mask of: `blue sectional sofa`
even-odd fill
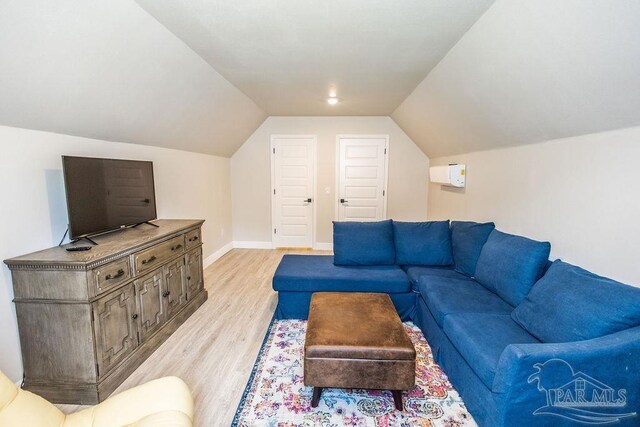
[[[378,223],[334,223],[334,256],[305,256],[285,255],[274,276],[273,284],[279,295],[276,315],[280,318],[306,318],[312,292],[331,291],[385,292],[389,294],[403,320],[411,319],[420,327],[432,349],[434,358],[445,371],[480,426],[572,426],[584,424],[640,425],[640,289],[604,278],[562,261],[549,262],[550,244],[500,232],[490,223],[450,222],[407,223],[387,221]]]

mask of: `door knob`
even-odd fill
[[[312,201],[312,198],[308,198],[304,200],[304,202],[309,203],[313,202]]]
[[[347,203],[348,201],[342,198],[340,199],[340,203]]]

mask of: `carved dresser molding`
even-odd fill
[[[146,225],[116,231],[93,238],[99,244],[88,251],[68,252],[61,246],[5,260],[11,271],[25,376],[24,388],[36,393],[53,402],[64,403],[94,404],[104,400],[163,342],[207,299],[203,276],[201,227],[204,220],[156,220],[157,228]]]

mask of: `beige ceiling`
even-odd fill
[[[230,0],[4,0],[0,12],[0,124],[108,140],[161,146],[230,157],[269,115],[390,115],[429,157],[511,146],[640,125],[640,0],[410,0],[404,1]],[[324,100],[332,88],[344,101],[332,108]]]
[[[135,0],[146,10],[186,43],[222,75],[253,100],[270,115],[388,115],[397,107],[491,4],[494,0],[404,0],[400,1],[378,0],[270,0]],[[333,86],[343,102],[335,107],[329,106],[325,100]]]
[[[391,116],[428,156],[433,157],[525,144],[640,125],[640,1],[614,0],[542,0],[530,1],[498,0],[473,26]]]
[[[249,98],[230,83],[180,40],[131,0],[3,0],[0,9],[0,125],[12,126],[107,140],[159,146],[224,156],[230,156],[266,118],[266,114]]]

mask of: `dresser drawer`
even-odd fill
[[[129,259],[130,258],[126,257],[121,259],[99,267],[94,269],[93,272],[96,286],[97,294],[104,292],[114,286],[124,282],[131,278],[131,271]]]
[[[142,251],[134,255],[135,270],[137,274],[146,271],[150,270],[160,265],[165,261],[173,257],[184,253],[184,237],[181,235]]]
[[[201,236],[200,229],[196,229],[186,233],[185,238],[186,248],[187,250],[197,246],[201,244]]]

